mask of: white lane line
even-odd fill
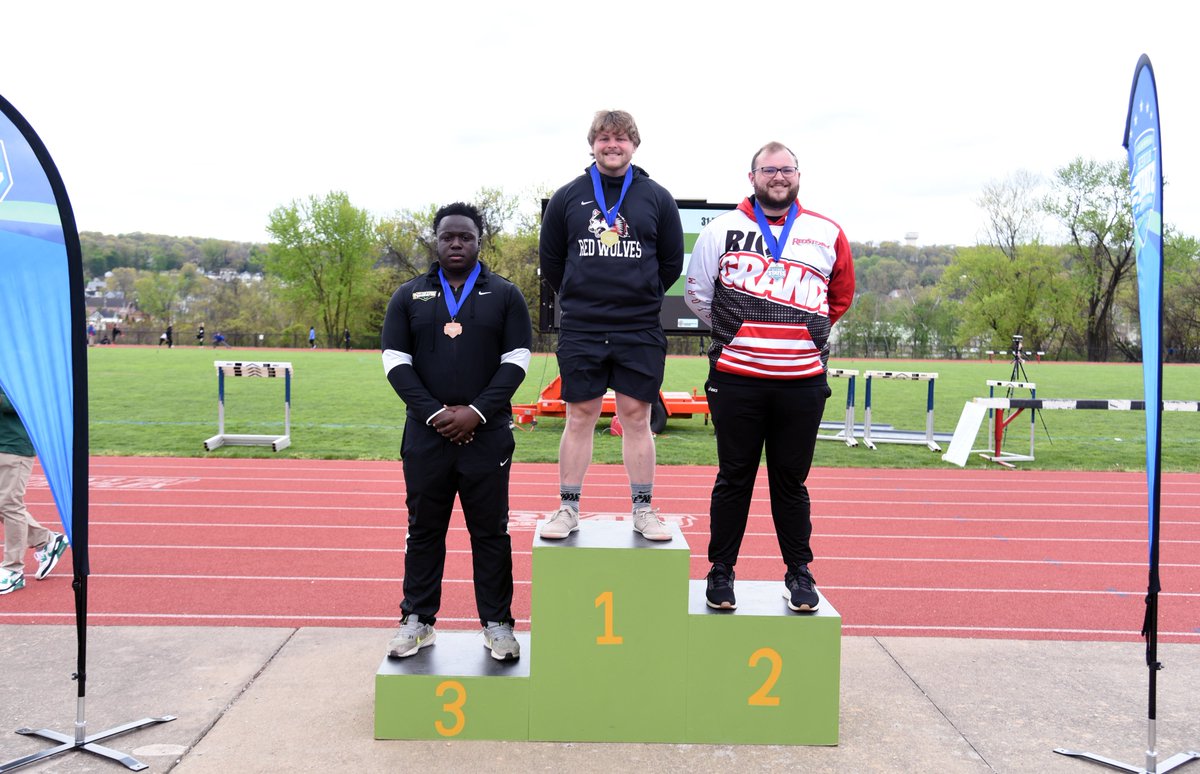
[[[347,622],[396,624],[398,616],[355,616],[192,614],[110,613],[89,612],[88,618],[104,621],[148,620],[153,621],[235,622],[249,625],[256,621],[289,622],[287,626]],[[1127,637],[1132,641],[1142,639],[1131,630],[1014,627],[889,625],[875,624],[842,624],[843,633],[859,632],[859,636],[866,636],[910,632],[919,632],[926,635],[947,632],[958,634],[984,633],[1022,635],[1040,634]],[[74,613],[0,613],[0,620],[14,624],[50,620],[72,621],[75,617]],[[465,632],[479,627],[475,618],[439,617],[438,624],[444,625],[447,632],[455,629],[447,624],[460,624]],[[1161,630],[1157,633],[1160,639],[1174,637],[1193,639],[1200,638],[1200,632],[1188,631]],[[517,618],[517,623],[529,631],[529,618]]]
[[[1147,523],[1146,519],[1033,518],[975,516],[935,516],[901,515],[893,513],[885,515],[840,515],[816,514],[813,519],[821,523],[860,522],[946,523],[960,525],[1034,524],[1039,525],[1104,525],[1141,527]],[[137,503],[97,502],[93,500],[89,506],[94,516],[89,520],[89,524],[144,524],[148,525],[193,524],[197,522],[154,522],[108,521],[95,518],[95,512],[104,509],[128,509],[147,508],[164,511],[181,510],[186,512],[203,509],[253,511],[262,510],[312,511],[326,514],[332,512],[356,512],[379,513],[392,517],[403,513],[403,505],[384,507],[360,506],[335,506],[331,507],[271,505],[224,505],[209,503]],[[513,509],[510,514],[534,520],[546,518],[542,511],[530,512]],[[1200,521],[1171,520],[1171,527],[1200,526]],[[770,519],[770,514],[750,514],[750,519]],[[683,515],[666,513],[659,510],[664,517]],[[703,512],[698,518],[706,518],[707,514]],[[456,508],[454,512],[460,514],[462,509]],[[202,522],[207,526],[213,522]]]
[[[1135,597],[1144,596],[1145,590],[1095,589],[1055,589],[951,587],[834,585],[820,584],[822,591],[861,592],[915,592],[957,594],[987,594],[1084,595]],[[248,581],[366,583],[399,584],[400,578],[376,578],[357,576],[342,577],[328,576],[272,576],[193,574],[117,573],[92,573],[91,578],[138,580],[193,580],[244,582]],[[1200,592],[1162,591],[1159,597],[1174,598],[1200,598]],[[473,585],[472,579],[444,578],[443,585]],[[528,580],[514,580],[514,584],[520,586],[531,586],[532,582]]]
[[[340,509],[390,510],[403,508],[404,490],[375,491],[315,490],[215,490],[189,489],[169,489],[171,497],[181,494],[196,495],[196,501],[140,503],[104,498],[106,492],[127,490],[97,490],[92,506],[188,508],[263,508],[314,511]],[[866,509],[917,506],[922,508],[949,507],[961,509],[994,509],[1030,511],[1034,509],[1051,509],[1056,515],[1065,509],[1136,512],[1145,507],[1144,500],[1133,499],[1129,502],[1098,502],[1055,500],[1024,500],[1016,504],[1010,501],[949,499],[936,501],[925,498],[905,499],[895,493],[886,500],[826,498],[818,496],[813,500],[816,511],[836,505]],[[351,497],[366,498],[373,497],[394,498],[396,506],[331,506],[328,501],[341,501]],[[672,497],[658,496],[656,503],[696,503],[689,511],[707,513],[709,497]],[[1180,496],[1180,504],[1169,503],[1170,495],[1164,495],[1160,510],[1193,512],[1195,508],[1194,497]],[[769,511],[770,498],[764,495],[752,498],[752,516],[765,516]],[[283,496],[310,500],[314,497],[329,498],[325,503],[276,503]],[[250,495],[235,503],[212,503],[216,495]],[[615,495],[589,496],[590,502],[627,501],[627,497]],[[544,498],[513,493],[511,500],[521,502]],[[53,505],[50,499],[34,498],[30,504]],[[884,515],[868,518],[888,518]],[[909,518],[901,514],[895,518]]]
[[[899,535],[869,534],[846,534],[813,532],[813,538],[822,540],[843,539],[862,541],[927,541],[975,543],[1050,544],[1075,544],[1138,545],[1145,544],[1145,538],[1089,538],[1050,537],[968,536],[948,536],[913,534]],[[389,548],[334,547],[230,545],[218,544],[191,545],[149,544],[104,544],[92,543],[90,547],[123,548],[179,549],[262,550],[329,550],[334,551],[393,550]],[[1200,544],[1200,540],[1161,539],[1160,546],[1189,546]],[[756,533],[746,532],[747,537],[774,537],[774,533]],[[384,526],[360,529],[399,530],[404,529],[398,525],[393,527]],[[528,531],[533,527],[522,529],[512,525],[509,532],[516,533]],[[450,532],[467,532],[466,527],[451,527]],[[274,525],[264,525],[264,529],[282,529]],[[238,525],[218,525],[226,527],[235,527]],[[310,528],[302,525],[295,528]],[[206,525],[210,528],[217,525]],[[703,535],[692,535],[699,538]]]
[[[927,634],[935,632],[978,632],[1020,634],[1073,634],[1096,635],[1128,635],[1132,639],[1142,640],[1141,636],[1131,630],[1054,628],[1000,627],[965,626],[928,626],[853,624],[842,624],[843,633],[849,630],[858,630],[866,632],[878,632],[883,631],[894,632],[917,631]],[[1158,635],[1193,638],[1200,638],[1200,631],[1172,631],[1168,633],[1160,631]]]

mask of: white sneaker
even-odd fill
[[[649,506],[641,506],[633,512],[633,528],[635,532],[641,533],[644,538],[654,541],[671,541],[672,536],[664,520],[659,515],[657,511]]]
[[[56,565],[68,546],[68,542],[64,534],[55,533],[52,537],[42,548],[35,551],[35,559],[40,563],[34,577],[38,580],[44,579]]]
[[[562,539],[579,529],[579,514],[577,510],[563,506],[558,509],[542,527],[540,537],[547,539]]]
[[[15,572],[7,570],[0,570],[0,595],[7,594],[24,588],[25,582],[23,573]]]

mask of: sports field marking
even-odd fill
[[[127,476],[111,477],[90,476],[88,480],[89,489],[153,490],[159,490],[169,487],[179,486],[200,481],[198,477]],[[49,489],[48,482],[44,475],[35,475],[30,477],[28,488]]]

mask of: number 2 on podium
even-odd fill
[[[775,685],[781,673],[782,667],[782,658],[776,650],[768,647],[764,647],[757,650],[750,656],[749,665],[752,669],[760,660],[766,658],[770,663],[771,669],[766,681],[748,699],[748,706],[779,706],[781,699],[777,696],[771,696],[770,692]]]
[[[613,630],[614,606],[613,591],[605,591],[598,596],[595,601],[595,607],[599,607],[604,606],[604,634],[596,638],[597,645],[618,645],[623,643],[623,637],[614,635]]]

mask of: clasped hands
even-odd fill
[[[481,421],[480,417],[476,411],[468,406],[447,406],[432,419],[431,424],[438,433],[455,444],[462,445],[470,442],[474,436],[474,431]]]

